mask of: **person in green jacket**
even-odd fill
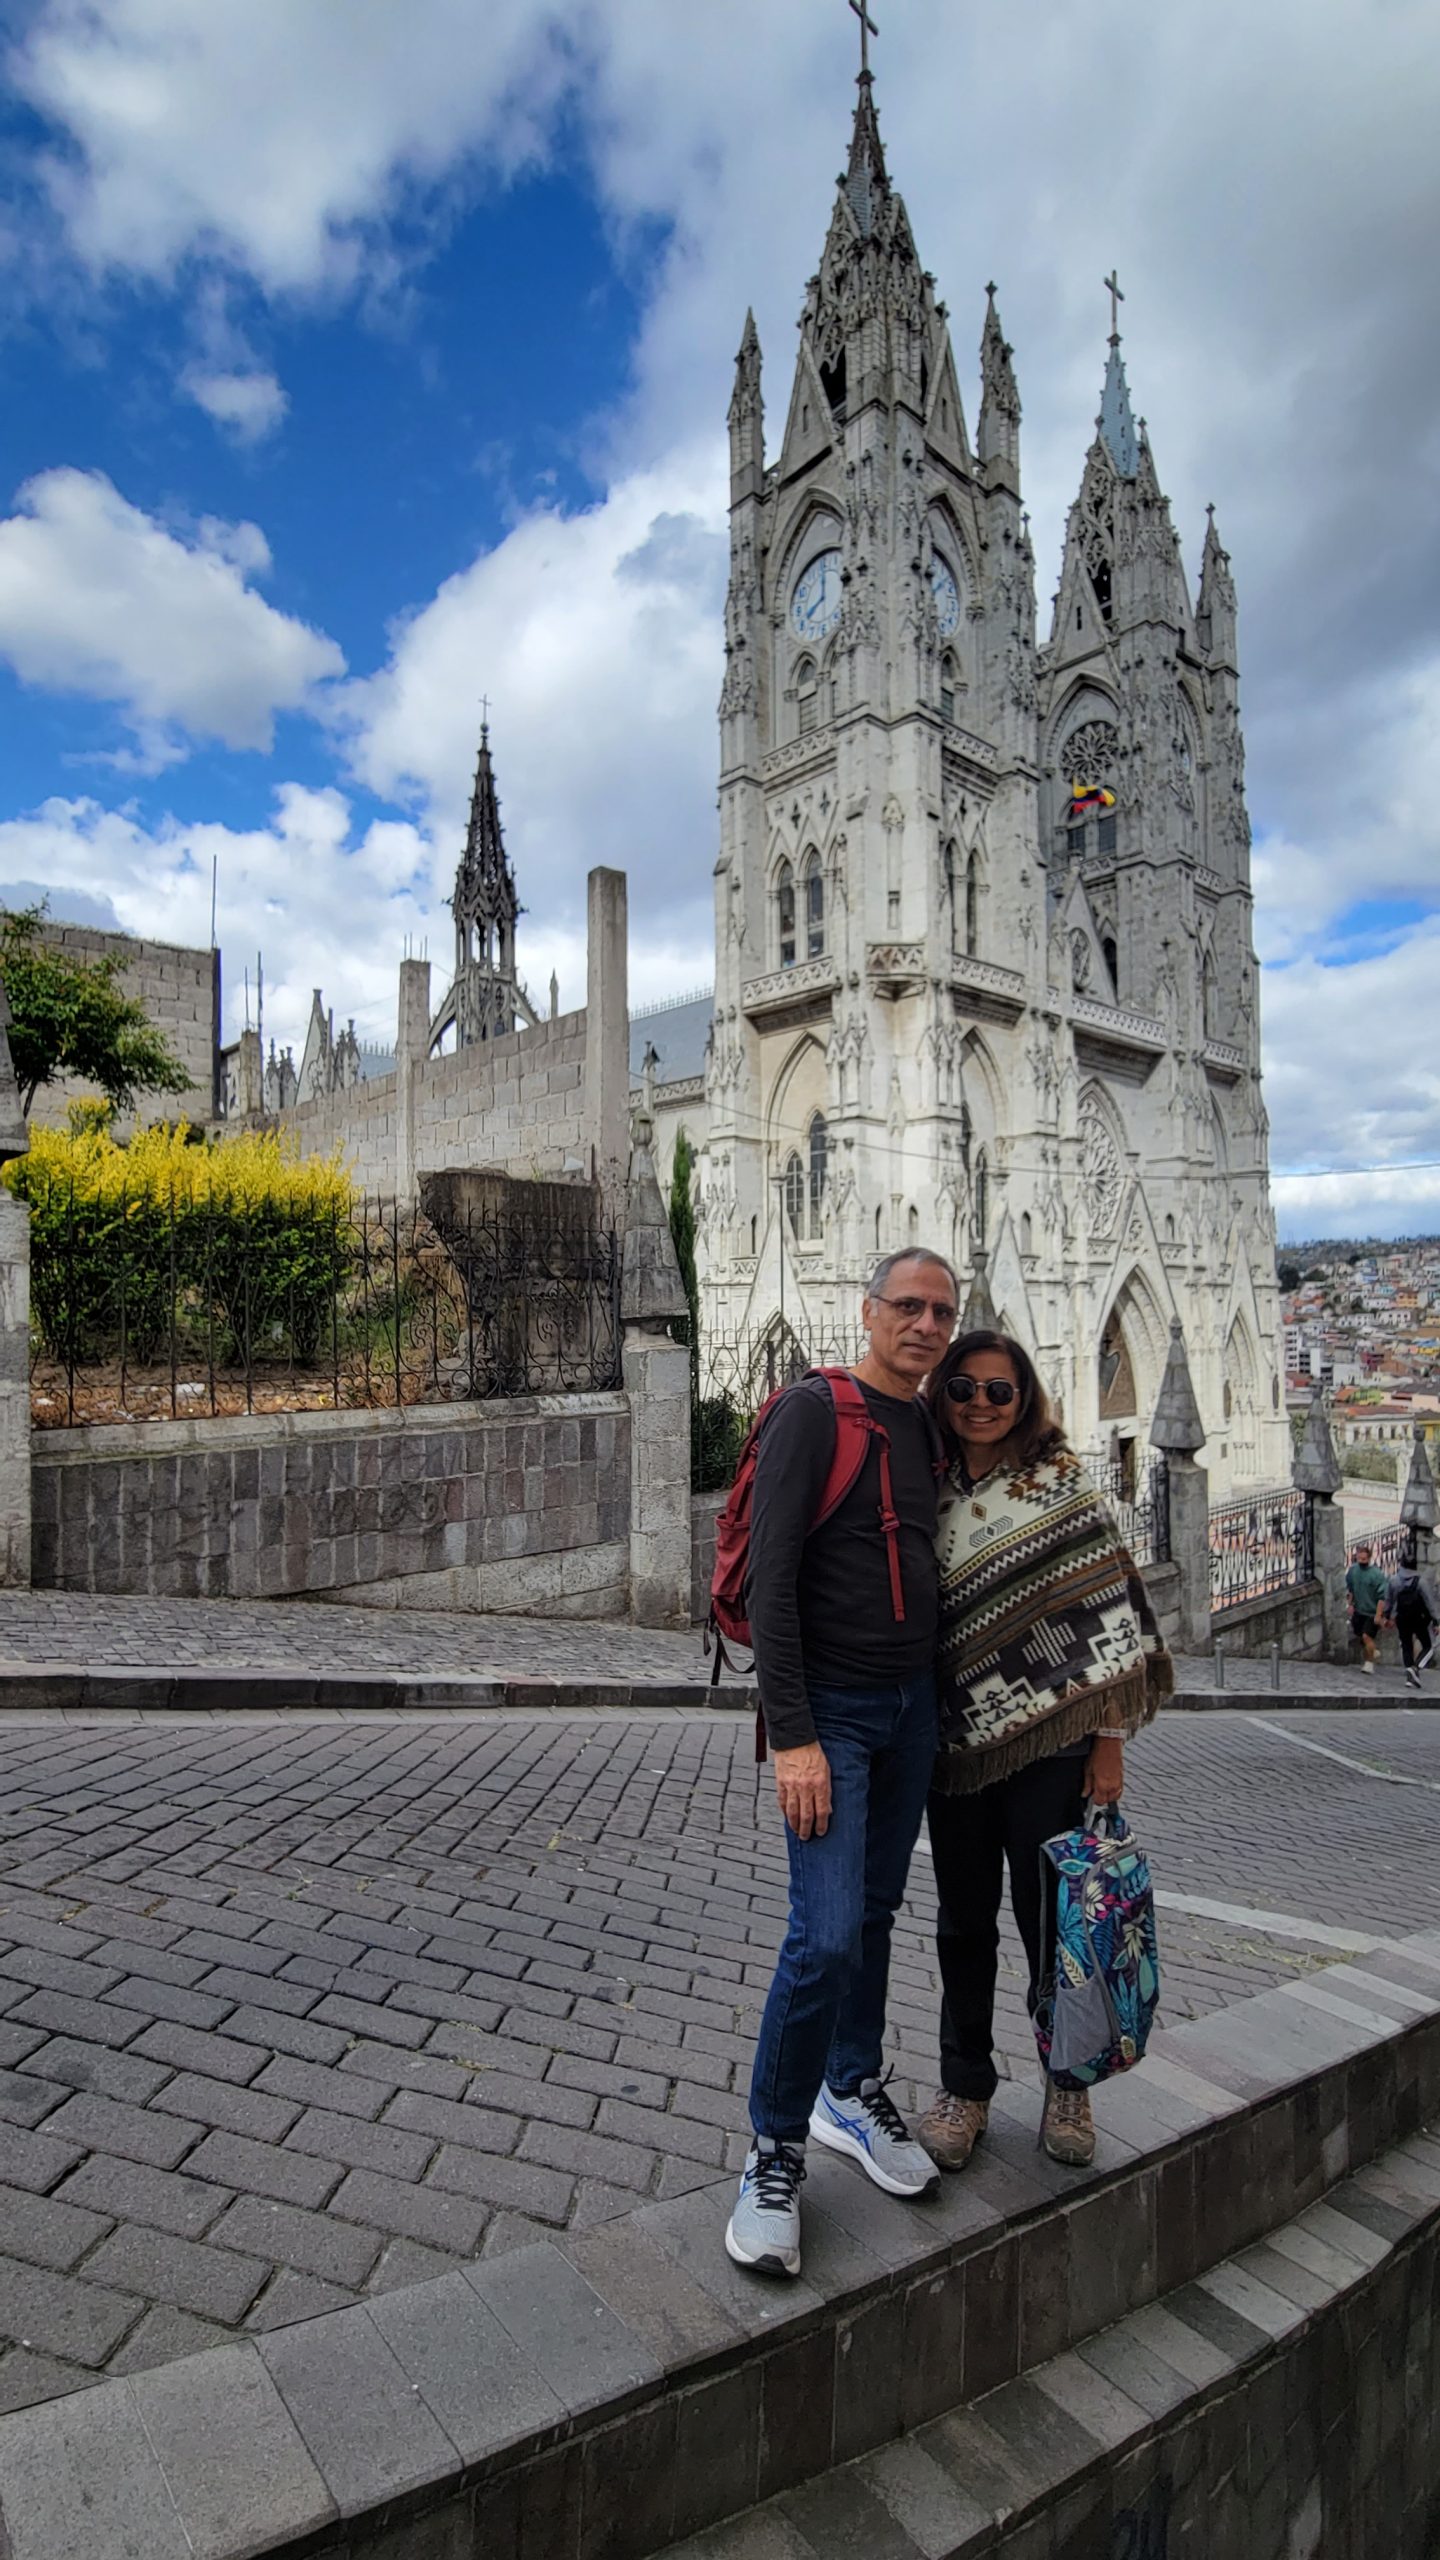
[[[1369,1540],[1357,1542],[1354,1560],[1347,1569],[1346,1585],[1350,1603],[1352,1631],[1361,1644],[1365,1658],[1363,1668],[1367,1675],[1373,1676],[1376,1665],[1376,1620],[1386,1592],[1386,1575],[1372,1561],[1372,1548]]]

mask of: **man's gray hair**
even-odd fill
[[[945,1269],[950,1278],[957,1301],[959,1297],[959,1285],[957,1273],[948,1259],[937,1251],[917,1245],[888,1254],[877,1263],[868,1282],[865,1294],[872,1299],[882,1297],[892,1274],[898,1267],[914,1263],[928,1263]]]

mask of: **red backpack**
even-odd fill
[[[892,1497],[889,1434],[871,1415],[859,1385],[847,1368],[819,1366],[804,1373],[826,1379],[833,1401],[836,1426],[835,1447],[812,1531],[831,1517],[857,1481],[872,1442],[878,1445],[880,1476],[879,1518],[887,1549],[893,1616],[898,1623],[905,1618],[898,1538],[899,1522]],[[731,1492],[716,1520],[716,1547],[706,1639],[707,1652],[713,1639],[716,1651],[711,1686],[718,1682],[722,1663],[731,1668],[725,1650],[726,1640],[748,1646],[752,1640],[744,1599],[749,1563],[753,1487],[760,1434],[767,1414],[788,1388],[782,1387],[766,1398],[743,1444]]]

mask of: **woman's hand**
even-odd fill
[[[831,1784],[829,1764],[818,1741],[804,1746],[778,1750],[773,1755],[773,1767],[778,1801],[787,1824],[801,1841],[827,1833],[831,1810]]]
[[[1097,1736],[1093,1738],[1084,1776],[1084,1790],[1087,1799],[1103,1806],[1118,1802],[1123,1792],[1124,1762],[1124,1742],[1118,1738]]]

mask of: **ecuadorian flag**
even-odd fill
[[[1112,810],[1116,805],[1116,795],[1107,787],[1074,781],[1072,785],[1071,818],[1084,817],[1092,813]]]

